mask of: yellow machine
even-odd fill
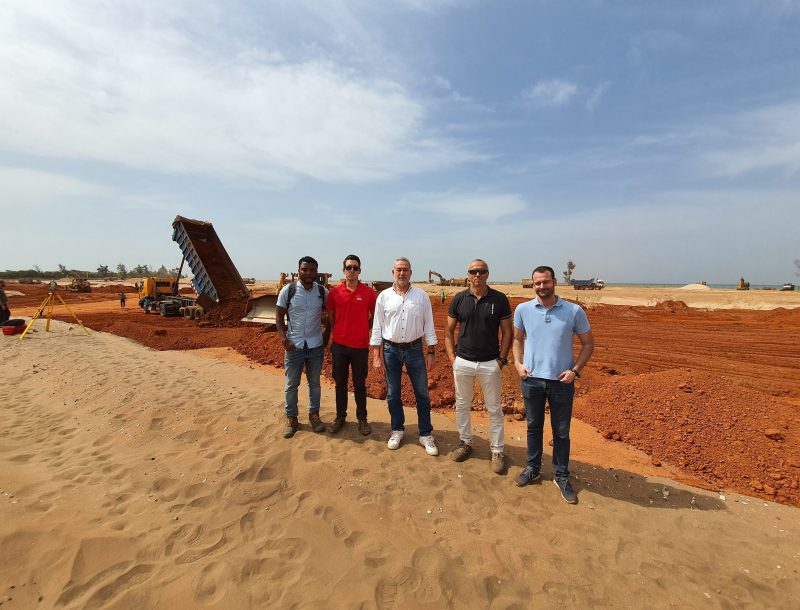
[[[145,279],[138,287],[138,294],[139,300],[146,298],[156,299],[160,296],[169,296],[177,294],[177,279],[169,277],[151,277]]]

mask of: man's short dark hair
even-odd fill
[[[343,261],[343,269],[346,265],[346,261],[349,260],[356,260],[359,266],[360,267],[361,267],[361,263],[360,259],[357,255],[351,254],[347,255]]]
[[[314,267],[318,268],[318,263],[313,257],[309,256],[305,256],[301,258],[300,258],[298,262],[298,269],[304,263],[312,264]]]
[[[552,279],[555,279],[555,273],[552,267],[548,266],[538,266],[533,270],[532,274],[532,278],[535,273],[542,273],[549,272],[551,276]]]

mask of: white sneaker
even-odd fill
[[[390,450],[394,450],[398,449],[400,445],[404,435],[404,431],[392,431],[389,439],[387,445]]]
[[[430,436],[420,436],[419,439],[420,444],[424,446],[427,454],[433,456],[438,456],[439,452],[434,440],[433,436],[429,435]]]

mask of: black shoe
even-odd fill
[[[337,433],[344,427],[346,419],[342,417],[336,417],[335,419],[329,427],[328,431],[333,434]]]
[[[577,495],[572,488],[570,484],[568,478],[560,481],[554,479],[554,484],[559,488],[561,496],[565,502],[572,504],[578,504],[578,499]]]
[[[285,427],[283,431],[283,438],[290,438],[294,436],[299,426],[299,423],[297,417],[288,417],[286,421]]]
[[[518,487],[522,487],[531,484],[540,479],[540,472],[528,466],[519,474],[515,481],[515,483]]]
[[[370,435],[372,431],[367,419],[358,419],[358,430],[361,434],[365,436]]]
[[[309,423],[313,431],[319,433],[323,432],[327,429],[324,424],[321,420],[320,416],[318,412],[314,412],[309,414]]]

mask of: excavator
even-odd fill
[[[451,281],[446,279],[439,273],[435,271],[429,270],[429,276],[428,283],[434,284],[435,282],[433,278],[434,276],[439,278],[439,285],[444,286],[451,286]]]

